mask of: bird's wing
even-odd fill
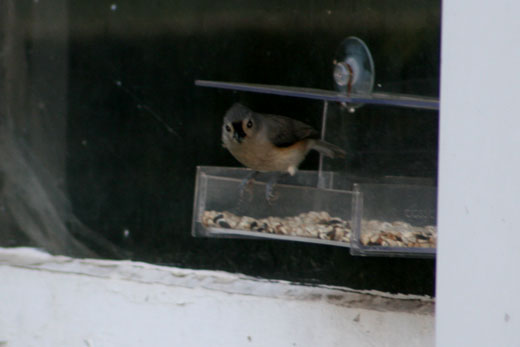
[[[312,127],[304,123],[287,117],[274,115],[262,115],[264,119],[269,139],[276,147],[288,147],[301,140],[309,138],[319,138],[319,133]]]

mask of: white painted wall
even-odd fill
[[[436,340],[438,346],[520,346],[520,177],[520,2],[516,0],[445,0],[443,4],[440,134],[439,231],[437,278],[437,291]]]
[[[434,346],[433,302],[430,298],[368,292],[364,293],[341,288],[307,287],[252,278],[246,276],[212,271],[199,271],[124,261],[84,260],[50,256],[30,249],[0,249],[0,346],[17,347],[28,347],[173,346],[226,346],[312,347],[333,346]]]

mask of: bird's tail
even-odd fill
[[[333,158],[345,158],[346,154],[346,151],[339,147],[335,145],[322,140],[314,140],[310,147],[310,148],[315,150],[328,157]]]

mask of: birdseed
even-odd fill
[[[202,224],[206,227],[216,227],[239,230],[259,232],[282,235],[306,237],[349,243],[351,242],[352,229],[350,221],[346,221],[340,218],[331,216],[325,211],[319,212],[313,211],[289,217],[270,217],[258,219],[246,216],[238,216],[229,212],[205,211],[202,217]],[[372,246],[406,248],[435,248],[437,241],[437,228],[433,226],[418,227],[402,221],[391,222],[375,220],[362,220],[361,225],[362,230],[360,241],[365,246]]]

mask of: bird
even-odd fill
[[[302,122],[285,116],[257,113],[240,103],[236,103],[224,114],[222,129],[222,145],[243,165],[253,170],[252,174],[241,184],[240,191],[242,195],[245,186],[253,180],[259,172],[272,172],[279,173],[266,185],[266,198],[269,202],[273,197],[272,190],[280,173],[287,173],[294,176],[299,166],[310,150],[315,150],[330,158],[344,158],[347,154],[342,148],[320,139],[320,133],[312,127]]]

